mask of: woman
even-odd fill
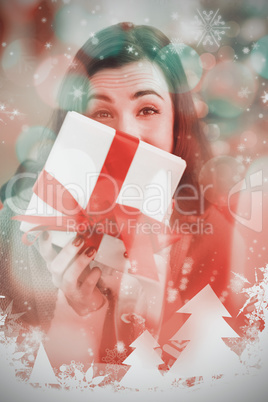
[[[19,311],[26,310],[24,321],[32,325],[39,325],[47,334],[45,345],[52,364],[56,366],[71,360],[78,360],[88,364],[92,361],[101,361],[107,349],[112,349],[120,342],[126,349],[146,327],[157,339],[162,347],[178,329],[174,314],[184,302],[210,283],[218,296],[228,304],[228,282],[230,269],[228,244],[230,243],[231,226],[217,210],[207,202],[198,185],[198,174],[203,163],[210,159],[210,153],[198,121],[185,74],[178,55],[172,49],[169,39],[157,29],[147,26],[135,26],[130,23],[122,23],[104,29],[88,40],[78,52],[63,82],[59,97],[59,110],[55,111],[50,127],[57,133],[68,110],[74,110],[118,130],[137,136],[142,140],[181,157],[187,162],[187,168],[174,197],[174,209],[170,220],[172,224],[184,224],[181,239],[169,249],[165,249],[158,261],[159,269],[165,272],[165,279],[157,289],[149,290],[158,301],[154,313],[148,309],[148,288],[131,276],[126,280],[107,268],[94,265],[95,249],[83,249],[84,239],[79,237],[59,251],[51,244],[49,232],[45,232],[32,247],[23,246],[16,222],[11,224],[10,219],[14,213],[9,207],[11,199],[7,199],[1,215],[1,226],[4,234],[9,233],[8,238],[3,235],[1,268],[2,276],[2,294],[14,301],[14,310]],[[47,156],[47,150],[42,147],[40,156],[42,167]],[[132,294],[122,292],[122,282],[132,289]],[[201,222],[207,228],[205,232],[199,228]],[[13,204],[20,198],[17,194],[12,200]],[[21,269],[20,260],[27,265]]]

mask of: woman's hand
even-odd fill
[[[104,297],[96,285],[100,278],[101,274],[101,270],[97,267],[90,269],[89,264],[95,257],[96,251],[93,247],[83,250],[84,241],[81,237],[77,237],[69,243],[58,253],[53,248],[49,232],[44,232],[39,238],[39,245],[40,253],[47,263],[47,266],[52,275],[52,281],[57,288],[61,289],[71,307],[80,315],[85,315],[100,308],[104,302]]]

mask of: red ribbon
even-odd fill
[[[23,241],[27,244],[32,244],[38,236],[30,243],[27,238],[28,232],[50,230],[83,232],[85,241],[85,247],[94,246],[97,250],[104,234],[121,238],[124,243],[131,266],[131,272],[154,280],[158,280],[157,268],[154,259],[153,253],[171,244],[180,238],[179,234],[166,233],[166,225],[146,216],[137,209],[115,203],[139,144],[139,140],[135,137],[117,131],[115,135],[88,203],[85,209],[82,208],[67,189],[44,169],[35,184],[33,190],[44,202],[64,214],[60,217],[47,217],[24,215],[17,216],[12,219],[28,222],[39,225],[31,229],[23,235]],[[97,223],[112,222],[121,230],[111,232],[107,229],[101,233],[92,230],[93,234],[89,237],[87,229],[94,228]],[[142,227],[152,228],[156,223],[158,229],[157,233],[145,233]],[[129,218],[133,219],[133,224],[129,226]],[[70,218],[75,225],[70,225]],[[137,228],[141,229],[137,234]],[[60,226],[58,223],[60,218]]]

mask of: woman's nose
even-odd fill
[[[123,116],[119,118],[116,125],[116,129],[118,130],[134,136],[140,139],[142,139],[142,134],[140,128],[135,120],[136,119],[133,119],[129,116]]]

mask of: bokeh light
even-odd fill
[[[215,56],[209,53],[203,53],[200,57],[200,58],[202,65],[203,69],[208,70],[210,70],[215,67],[216,63],[216,61]]]
[[[57,99],[60,86],[63,78],[67,69],[70,64],[70,60],[69,60],[63,55],[58,55],[53,57],[49,57],[40,63],[36,69],[34,76],[34,83],[38,94],[43,101],[44,102],[51,107],[54,108],[58,106],[58,101]]]
[[[185,46],[182,51],[180,55],[180,57],[183,67],[185,71],[189,86],[191,90],[195,88],[200,81],[203,72],[202,63],[202,62],[199,55],[194,49],[189,46]]]
[[[195,98],[194,103],[198,118],[203,118],[207,115],[209,110],[207,104],[201,100]]]
[[[244,170],[244,166],[233,157],[224,155],[219,155],[221,156],[216,156],[208,161],[202,168],[199,175],[199,184],[203,186],[206,190],[204,195],[207,200],[212,203],[218,206],[226,206],[228,203],[228,195],[230,190],[236,183],[242,179],[242,175],[241,174]]]
[[[256,43],[255,49],[252,50],[250,58],[251,60],[251,64],[255,71],[261,76],[267,79],[268,79],[268,35],[263,37]]]
[[[230,37],[231,38],[235,37],[239,34],[240,30],[240,25],[235,21],[228,21],[228,25],[229,29],[227,30],[226,31],[226,36]]]
[[[252,148],[256,145],[258,141],[258,137],[256,133],[252,131],[248,130],[242,132],[240,136],[241,140],[245,146],[245,148],[251,149]]]
[[[235,53],[234,49],[230,46],[222,46],[219,50],[217,54],[217,55],[221,61],[226,61],[230,60],[233,61]]]
[[[205,124],[203,128],[204,134],[205,134],[208,141],[212,142],[218,140],[221,134],[220,132],[220,128],[219,128],[218,124],[214,124],[210,123],[212,124]]]
[[[264,19],[260,18],[250,18],[246,20],[241,24],[240,35],[239,35],[243,40],[245,42],[251,41],[256,41],[262,37],[263,36],[264,36],[267,31],[266,28],[266,23]]]
[[[76,111],[80,113],[84,113],[87,109],[88,101],[89,81],[86,74],[79,74],[74,71],[73,73],[69,73],[68,76],[64,80],[60,89],[58,101],[58,104],[61,109],[69,111],[69,110]]]
[[[7,78],[11,80],[14,83],[20,86],[27,87],[33,85],[33,71],[36,69],[38,62],[37,54],[42,47],[42,45],[37,41],[33,39],[26,39],[22,38],[14,41],[7,45],[3,53],[2,64],[3,70]]]
[[[37,160],[39,156],[40,147],[42,142],[42,149],[44,153],[47,148],[52,146],[53,142],[55,141],[56,135],[52,131],[47,128],[40,126],[34,126],[30,127],[25,127],[18,137],[16,141],[16,154],[20,164],[29,159],[33,160]]]
[[[60,8],[57,13],[55,17],[55,32],[57,36],[62,42],[74,44],[79,47],[89,38],[91,33],[93,35],[95,31],[100,29],[99,20],[93,15],[89,12],[87,8],[81,5],[77,4],[73,4],[71,5],[66,5]]]
[[[240,115],[252,102],[255,96],[256,90],[256,83],[253,74],[249,68],[240,63],[234,63],[230,61],[225,61],[220,63],[212,70],[207,73],[203,81],[202,90],[202,94],[209,107],[210,112],[218,116],[226,118],[233,118]]]

